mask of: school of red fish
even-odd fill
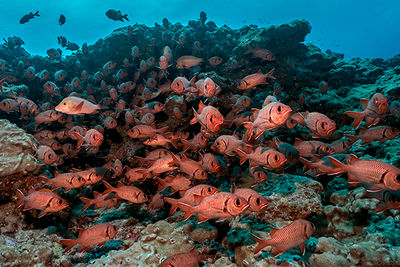
[[[11,83],[0,80],[1,96],[0,111],[20,115],[23,121],[34,124],[34,136],[40,144],[36,149],[36,155],[41,164],[58,167],[52,178],[42,174],[43,188],[24,193],[17,189],[18,207],[41,210],[38,218],[69,207],[68,201],[60,197],[59,188],[69,191],[102,183],[106,191],[93,193],[94,198],[80,197],[85,209],[117,208],[119,202],[142,205],[152,212],[165,206],[170,207],[170,215],[178,210],[184,213],[184,221],[195,215],[198,223],[213,219],[219,222],[233,217],[263,212],[270,200],[252,188],[232,187],[231,192],[222,192],[208,182],[231,175],[230,165],[249,163],[249,173],[254,179],[253,186],[264,183],[270,171],[281,172],[289,165],[303,163],[305,176],[346,174],[350,184],[365,185],[372,196],[387,202],[387,208],[400,208],[400,202],[390,202],[390,193],[400,190],[400,168],[380,160],[365,160],[347,152],[356,141],[361,140],[362,145],[377,141],[382,143],[399,135],[399,129],[379,124],[389,115],[389,101],[383,94],[376,93],[369,99],[360,99],[363,111],[346,111],[346,115],[354,119],[353,126],[359,135],[348,134],[337,140],[332,139],[337,123],[325,115],[311,110],[294,112],[290,106],[279,101],[279,74],[274,69],[256,70],[251,73],[243,73],[241,80],[235,82],[233,88],[225,88],[205,73],[191,72],[192,68],[204,66],[216,67],[224,62],[218,55],[206,59],[187,54],[175,59],[171,48],[167,45],[159,54],[159,60],[143,57],[144,52],[134,45],[131,57],[120,62],[109,61],[97,72],[89,74],[79,62],[75,64],[80,76],[63,70],[52,73],[46,70],[36,73],[35,66],[30,66],[23,71],[27,79],[39,79],[42,85],[41,98],[34,101],[11,90]],[[304,242],[309,239],[315,230],[313,223],[303,219],[299,219],[280,229],[271,228],[271,239],[265,240],[253,235],[258,244],[255,254],[267,246],[272,246],[272,254],[276,256],[294,247],[299,247],[304,254]],[[117,234],[118,228],[111,224],[101,223],[84,230],[80,228],[78,239],[62,239],[66,252],[79,243],[81,252],[93,245],[101,246]],[[277,137],[267,141],[263,133],[302,126],[310,132],[308,140],[297,139],[291,144],[283,142]],[[78,159],[81,154],[107,159],[106,165],[83,169],[71,169],[67,172],[61,171],[67,159]],[[196,266],[202,257],[195,251],[170,257],[159,266]],[[248,95],[249,91],[269,84],[274,87],[274,95],[267,96],[262,106],[256,106]],[[123,142],[110,152],[113,141],[108,133],[113,131],[141,146],[139,153]],[[246,53],[263,62],[277,60],[268,49],[250,47]],[[221,109],[217,99],[221,95],[229,96],[231,110]],[[146,181],[152,181],[158,192],[150,196],[142,184]],[[236,69],[241,62],[226,62],[229,68]],[[328,83],[321,82],[321,93],[327,93]],[[172,129],[167,120],[179,126]],[[201,44],[196,42],[193,49],[198,49]],[[12,68],[3,62],[4,68]],[[174,78],[170,73],[179,73]],[[365,119],[365,127],[360,126]]]

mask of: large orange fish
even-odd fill
[[[328,172],[329,175],[333,175],[343,173],[347,173],[349,183],[353,183],[357,184],[362,183],[366,183],[372,186],[373,188],[368,190],[377,191],[385,189],[390,190],[400,190],[400,169],[388,163],[382,161],[376,160],[362,160],[352,154],[350,159],[345,164],[332,157],[328,157],[329,161],[336,167],[334,169]]]
[[[198,267],[202,257],[201,256],[197,251],[198,250],[193,249],[193,250],[187,253],[179,253],[169,257],[162,262],[158,267]]]
[[[70,96],[63,99],[58,106],[55,107],[55,110],[66,114],[72,115],[76,115],[91,114],[96,113],[100,110],[103,109],[98,105],[94,104],[87,100],[79,97],[74,96]]]
[[[237,86],[237,89],[244,90],[252,89],[253,88],[259,85],[264,84],[269,84],[266,82],[266,78],[277,79],[273,76],[275,69],[270,70],[267,74],[263,74],[261,70],[258,71],[258,72],[247,76],[242,79]]]
[[[223,221],[229,218],[229,217],[236,216],[242,213],[249,207],[249,203],[244,199],[234,194],[225,192],[221,192],[203,198],[199,205],[195,206],[191,206],[187,204],[182,202],[178,202],[178,206],[183,208],[185,213],[184,220],[188,219],[195,213],[197,213],[198,223],[206,221],[213,218],[218,218],[217,222],[218,221]]]
[[[277,256],[291,248],[300,246],[303,255],[305,253],[305,249],[304,242],[308,240],[311,236],[315,230],[315,226],[310,222],[302,219],[298,219],[289,224],[283,228],[279,229],[272,227],[270,233],[272,239],[265,240],[258,237],[252,234],[253,238],[258,242],[258,245],[254,251],[255,254],[262,250],[265,246],[272,246],[272,255]]]
[[[35,209],[41,210],[41,211],[38,217],[41,218],[49,212],[57,212],[67,207],[68,207],[68,203],[58,195],[50,191],[51,190],[44,189],[37,191],[33,191],[28,194],[30,195],[24,196],[23,193],[17,188],[17,198],[18,196],[17,208],[24,205],[24,210]]]
[[[80,252],[84,251],[88,248],[93,245],[97,245],[100,247],[104,245],[107,241],[115,237],[118,231],[118,227],[110,224],[104,223],[99,223],[92,226],[87,229],[78,229],[79,235],[77,239],[61,239],[60,242],[67,247],[63,252],[66,252],[73,248],[75,245],[80,244],[81,246]]]
[[[214,107],[210,106],[206,106],[201,102],[200,101],[198,111],[193,110],[194,114],[194,118],[190,121],[190,124],[194,124],[194,123],[198,122],[205,128],[213,133],[216,133],[220,131],[224,123],[224,118],[222,114]]]

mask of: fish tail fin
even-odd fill
[[[85,204],[82,209],[81,211],[85,211],[86,210],[93,204],[91,199],[86,198],[82,197],[78,198],[84,203],[85,203]]]
[[[169,214],[171,215],[175,212],[178,207],[178,199],[164,197],[166,198],[163,199],[171,205],[171,208]]]
[[[240,165],[241,165],[245,162],[246,162],[248,158],[247,159],[247,154],[243,151],[239,149],[235,150],[235,151],[238,155],[240,159]]]
[[[329,174],[327,175],[333,175],[340,174],[346,172],[346,165],[341,162],[338,160],[330,156],[328,156],[328,158],[330,162],[335,168],[327,173]]]
[[[351,140],[351,143],[354,143],[360,139],[360,137],[359,136],[351,135],[344,135],[345,137]]]
[[[198,113],[197,112],[193,107],[193,110],[194,118],[190,120],[190,124],[194,124],[198,121],[197,116],[198,118]]]
[[[127,18],[128,14],[126,14],[122,16],[122,19],[126,19],[126,21],[129,21],[128,16]]]
[[[76,132],[73,132],[73,131],[69,134],[71,135],[77,140],[77,144],[76,147],[78,148],[82,146],[84,139],[83,141],[83,136]]]
[[[301,162],[305,165],[304,166],[303,170],[304,172],[310,170],[308,169],[312,168],[313,162],[310,161],[302,157],[299,158],[300,162]]]
[[[158,189],[160,193],[162,191],[169,186],[167,182],[162,179],[158,177],[156,177],[156,181],[159,183],[159,187]]]
[[[184,221],[188,220],[193,214],[194,212],[194,207],[191,206],[187,204],[182,202],[178,202],[177,204],[180,208],[182,207],[185,214],[184,217]]]
[[[364,118],[364,116],[365,116],[363,112],[350,111],[346,111],[345,114],[350,117],[354,119],[353,123],[353,127],[354,129],[358,128],[358,127]]]
[[[106,188],[106,191],[105,189],[104,194],[109,193],[114,191],[114,187],[111,186],[108,182],[104,181],[103,182],[103,183]]]
[[[269,244],[268,240],[266,240],[262,239],[251,233],[252,237],[256,240],[257,244],[258,242],[257,246],[254,251],[254,254],[257,254],[259,252],[265,247]]]
[[[40,16],[39,13],[39,11],[38,11],[32,15],[36,16]]]
[[[69,251],[70,250],[77,244],[78,244],[78,239],[61,239],[60,242],[67,247],[66,248],[64,251],[64,253]]]
[[[21,207],[24,203],[24,196],[22,192],[18,189],[16,191],[18,199],[17,206],[16,204],[17,208]]]
[[[0,80],[0,90],[3,94],[4,93],[3,88],[3,86],[5,82],[5,78],[4,78]]]
[[[168,128],[168,126],[167,126],[157,129],[157,133],[161,133],[160,134],[167,132]]]
[[[264,75],[264,78],[267,78],[276,79],[275,75],[274,77],[275,68],[273,68],[273,69],[268,72],[268,73]]]

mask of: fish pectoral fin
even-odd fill
[[[107,241],[104,241],[98,244],[98,246],[99,248],[103,246],[104,246]]]
[[[305,245],[303,244],[301,244],[300,247],[302,255],[306,254],[305,253]]]
[[[217,220],[216,221],[216,222],[220,222],[224,221],[230,217],[222,217]]]
[[[197,218],[198,223],[201,223],[206,221],[210,219],[210,218],[203,216],[199,214]]]
[[[369,192],[378,192],[384,190],[381,188],[370,188],[365,191]]]
[[[74,107],[75,112],[76,111],[80,111],[82,109],[84,102],[85,101],[81,101],[78,105]]]
[[[39,213],[38,218],[40,218],[46,215],[47,213],[47,211],[45,210],[43,210]]]

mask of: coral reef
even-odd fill
[[[37,142],[32,135],[28,134],[23,130],[15,125],[4,119],[0,121],[0,163],[1,161],[0,170],[0,177],[4,176],[8,176],[14,174],[22,172],[32,172],[38,168],[38,162],[34,156],[35,150],[35,146],[37,146]]]

